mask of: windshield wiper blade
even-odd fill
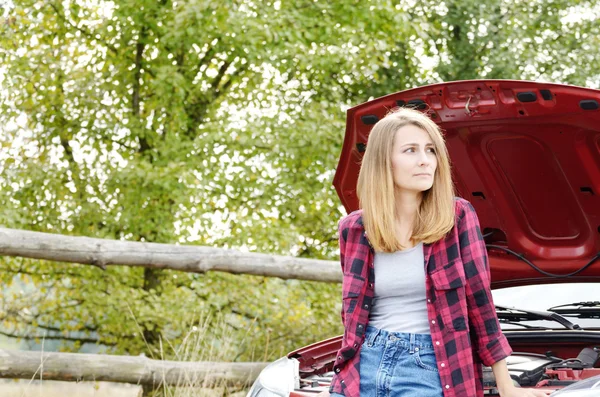
[[[499,305],[495,305],[496,309],[505,310],[508,313],[497,313],[499,318],[502,317],[512,321],[533,320],[547,320],[557,322],[566,328],[572,330],[580,329],[580,325],[573,323],[558,313],[552,312],[526,310],[515,308],[511,308]]]
[[[555,306],[546,310],[550,311],[553,311],[558,308],[573,306],[593,307],[600,308],[600,301],[586,301],[582,302],[578,302],[560,305],[559,306]]]
[[[517,326],[528,329],[536,329],[540,330],[549,329],[551,328],[539,326],[535,326],[521,323],[517,321],[511,321],[507,319],[503,318],[499,318],[499,322],[502,324],[512,325]]]
[[[578,302],[556,306],[548,309],[549,311],[560,314],[573,315],[578,318],[600,318],[600,301],[588,301],[584,302]]]

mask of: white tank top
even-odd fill
[[[375,280],[374,287],[374,299],[369,319],[369,325],[389,331],[424,334],[430,334],[427,312],[425,286],[425,270],[423,244],[420,243],[409,249],[391,253],[375,252],[374,263]]]

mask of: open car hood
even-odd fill
[[[389,109],[399,106],[412,106],[429,113],[444,131],[453,169],[453,178],[458,195],[470,201],[476,209],[488,246],[493,288],[552,282],[600,281],[600,90],[554,84],[504,80],[472,80],[437,84],[404,91],[373,100],[348,110],[344,144],[333,184],[348,213],[359,208],[356,186],[361,160],[373,124],[384,116]],[[586,265],[585,270],[569,276]],[[552,277],[541,272],[563,276]]]

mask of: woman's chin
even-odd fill
[[[415,191],[416,190],[420,192],[424,192],[432,188],[433,184],[434,183],[423,183],[421,184],[417,184],[419,185],[415,187]]]
[[[433,180],[424,180],[414,183],[415,182],[408,184],[404,185],[396,184],[395,187],[397,192],[401,191],[421,193],[431,189],[433,185]]]

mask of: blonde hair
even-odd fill
[[[406,108],[401,108],[390,113],[376,123],[370,132],[358,179],[357,193],[362,210],[363,224],[370,243],[377,252],[392,252],[404,249],[395,232],[396,217],[395,190],[392,168],[392,151],[396,133],[402,126],[413,125],[427,132],[435,147],[437,162],[433,185],[430,189],[422,193],[422,198],[413,227],[411,240],[432,243],[444,237],[454,227],[454,189],[451,177],[451,168],[448,153],[442,133],[438,125],[427,116],[419,111]]]

